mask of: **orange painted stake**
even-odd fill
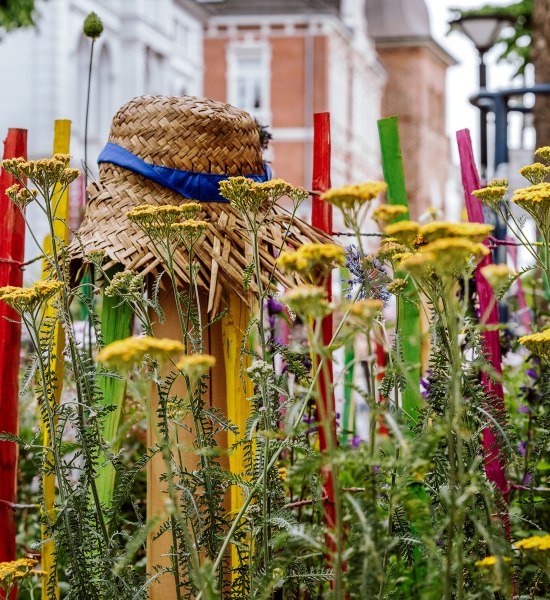
[[[21,327],[19,316],[4,303],[0,304],[0,431],[18,435],[18,379],[20,359]],[[21,265],[24,259],[24,243],[25,227],[24,220],[19,210],[6,195],[5,190],[17,181],[3,169],[0,173],[0,259],[0,286],[22,286],[22,274]],[[0,530],[2,537],[0,544],[0,562],[11,561],[16,558],[16,526],[13,505],[16,501],[18,448],[14,442],[0,442]],[[22,129],[9,129],[4,145],[4,159],[19,157],[27,157],[27,131]],[[16,598],[17,590],[13,591],[12,598]]]

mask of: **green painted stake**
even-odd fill
[[[354,366],[355,352],[353,339],[349,339],[344,346],[344,365],[346,365],[344,376],[344,394],[342,412],[342,432],[340,436],[340,441],[342,445],[347,445],[351,435],[355,435],[355,414],[353,398]],[[340,267],[340,277],[343,281],[350,277],[349,270],[344,267]]]
[[[109,377],[99,377],[99,384],[103,394],[103,405],[114,405],[115,409],[106,416],[103,431],[104,439],[111,444],[112,453],[118,452],[121,441],[118,436],[119,425],[122,417],[126,390],[126,380]],[[120,298],[107,297],[104,293],[101,319],[103,339],[106,345],[120,339],[130,336],[132,331],[133,317],[133,310],[125,303],[121,303]],[[112,463],[107,462],[100,468],[96,482],[100,501],[105,507],[109,506],[112,500],[116,473]],[[99,460],[100,465],[106,460],[102,455]]]
[[[413,283],[409,278],[406,293],[408,300],[399,298],[399,309],[400,315],[398,333],[401,339],[402,349],[407,371],[407,385],[402,394],[402,408],[412,424],[417,422],[421,406],[420,385],[421,351],[421,332],[420,317],[418,305],[419,299]],[[381,149],[383,174],[388,187],[387,192],[387,204],[408,206],[406,189],[397,117],[393,116],[378,121],[378,126]],[[399,220],[409,219],[409,214],[403,214]]]

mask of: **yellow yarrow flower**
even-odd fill
[[[361,326],[370,327],[376,317],[384,308],[384,303],[382,300],[374,299],[362,299],[364,300],[359,300],[353,303],[349,309],[349,315],[352,321]]]
[[[524,550],[529,550],[546,551],[550,550],[550,535],[543,536],[533,536],[519,541],[513,546],[517,549]]]
[[[302,277],[307,278],[312,282],[316,283],[321,279],[328,277],[334,268],[345,264],[345,252],[343,248],[335,244],[310,243],[300,246],[296,251],[283,251],[278,258],[277,263],[280,269],[285,272],[296,273]]]
[[[331,307],[327,299],[326,292],[323,288],[311,285],[303,285],[288,291],[281,297],[281,301],[285,304],[295,313],[302,318],[322,318],[331,312]]]
[[[518,341],[522,345],[535,354],[546,359],[550,359],[550,327],[544,331],[520,337]]]
[[[538,148],[535,152],[536,155],[540,157],[547,162],[550,162],[550,146],[545,146]]]
[[[0,288],[0,299],[20,314],[33,312],[39,306],[60,291],[62,287],[62,283],[57,281],[38,281],[29,288],[22,288],[14,286],[8,286]]]
[[[431,242],[441,238],[466,238],[474,242],[482,242],[493,230],[494,226],[478,223],[462,223],[440,222],[433,222],[420,227],[420,234],[426,242]]]
[[[197,380],[202,376],[207,374],[216,364],[216,357],[206,354],[196,354],[194,354],[183,356],[176,364],[176,368],[181,371],[192,380]]]
[[[430,255],[433,269],[439,276],[450,276],[454,277],[460,274],[473,260],[475,264],[489,253],[487,247],[480,243],[476,243],[464,238],[441,238],[422,247],[419,252],[420,255]]]
[[[475,566],[482,567],[486,567],[493,566],[497,564],[497,558],[494,556],[488,556],[483,559],[475,562]],[[502,560],[507,562],[511,560],[509,557],[502,557]]]
[[[506,265],[504,264],[490,264],[481,268],[481,273],[485,278],[494,290],[498,292],[502,288],[508,283],[510,279],[516,275],[515,271]]]
[[[541,183],[529,187],[517,189],[512,197],[512,201],[514,202],[532,216],[536,223],[542,231],[543,236],[548,239],[550,232],[550,183]]]
[[[498,208],[500,202],[504,200],[507,192],[507,186],[501,185],[488,185],[490,186],[473,191],[472,194],[479,199],[482,204],[494,210]]]
[[[321,199],[326,201],[342,210],[345,210],[371,201],[387,189],[387,183],[378,181],[369,181],[364,183],[350,185],[339,188],[332,188],[321,195]]]
[[[66,187],[80,175],[79,170],[69,167],[71,155],[63,154],[55,154],[53,158],[34,160],[28,161],[22,158],[9,159],[2,161],[2,167],[17,179],[22,182],[27,178],[37,187],[45,191],[57,184]]]
[[[398,217],[404,215],[408,213],[408,207],[401,205],[389,205],[385,204],[378,207],[373,211],[372,216],[373,220],[375,221],[380,225],[385,225],[390,223]]]
[[[541,163],[534,163],[534,164],[523,166],[519,171],[520,174],[528,180],[531,184],[536,185],[542,183],[546,178],[550,172],[550,166],[545,165]]]
[[[390,236],[397,239],[398,242],[410,247],[413,246],[416,239],[419,233],[420,226],[416,221],[404,220],[393,224],[388,225],[384,228],[384,232]]]
[[[208,222],[193,219],[189,219],[179,223],[175,223],[171,225],[172,229],[181,235],[181,238],[185,246],[189,249],[195,245],[199,240],[208,228]]]
[[[397,255],[402,254],[407,252],[407,247],[403,245],[396,242],[386,241],[377,249],[376,253],[376,257],[380,260],[390,260],[394,259]]]
[[[172,227],[175,224],[183,220],[194,219],[200,211],[200,204],[195,202],[190,202],[180,205],[166,205],[156,206],[147,204],[141,205],[126,213],[126,217],[137,225],[153,240],[166,239],[171,239],[176,233]]]
[[[109,344],[98,353],[97,360],[106,365],[118,369],[125,369],[130,368],[134,365],[142,362],[147,355],[159,362],[163,362],[174,358],[182,353],[184,349],[183,344],[176,340],[163,338],[159,339],[147,336],[132,336]]]

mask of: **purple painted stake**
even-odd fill
[[[457,139],[460,158],[462,179],[466,207],[469,221],[474,222],[484,223],[484,217],[481,203],[471,192],[482,187],[474,160],[469,129],[465,129],[457,132]],[[505,463],[500,453],[498,444],[492,429],[487,427],[483,432],[484,459],[486,474],[501,492],[505,501],[508,499],[509,487],[505,471]],[[495,325],[499,323],[498,312],[498,305],[491,287],[480,271],[485,265],[492,264],[492,257],[489,253],[478,265],[475,275],[479,301],[480,315],[487,315],[485,325]],[[501,355],[500,351],[499,334],[497,330],[483,331],[483,336],[488,359],[497,374],[502,375]],[[485,389],[499,400],[486,407],[489,413],[493,414],[505,412],[503,387],[500,382],[495,381],[483,373],[482,382]]]

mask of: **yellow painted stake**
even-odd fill
[[[229,301],[229,314],[222,319],[222,331],[226,384],[227,406],[227,416],[230,422],[237,426],[239,431],[239,437],[228,431],[228,449],[246,432],[246,422],[250,413],[250,406],[246,398],[253,395],[252,383],[248,379],[244,390],[240,375],[241,367],[240,352],[244,334],[249,320],[249,312],[246,306],[236,294],[231,294]],[[231,473],[241,475],[244,470],[244,446],[240,445],[229,453],[229,465]],[[238,485],[232,485],[231,490],[231,512],[235,516],[242,506],[243,500],[242,492]],[[238,551],[233,545],[232,554],[232,564],[233,570],[239,566]],[[248,367],[250,362],[245,355],[243,367]],[[233,580],[237,576],[234,572]]]
[[[53,195],[54,202],[58,201],[54,226],[55,243],[50,234],[46,236],[44,242],[44,253],[51,255],[53,244],[67,244],[69,240],[69,230],[68,226],[69,214],[69,193],[67,189],[59,199],[59,191]],[[57,570],[55,564],[55,547],[43,526],[42,531],[42,539],[46,540],[42,547],[42,568],[47,574],[42,581],[42,600],[48,600],[47,590],[51,581],[55,581],[56,598],[59,598],[59,589],[57,581]],[[68,154],[70,150],[70,142],[71,120],[56,120],[54,126],[53,154]],[[43,477],[44,502],[46,513],[52,521],[54,517],[55,493],[55,477],[52,473],[47,473]],[[54,402],[59,404],[63,385],[64,368],[63,361],[54,358],[51,368],[55,374],[57,383],[53,396]],[[54,337],[53,357],[61,357],[65,346],[65,331],[57,321]],[[50,442],[50,432],[46,424],[42,423],[44,446],[48,446]],[[47,261],[44,261],[42,275],[43,280],[48,277],[49,271]],[[52,316],[55,312],[50,303],[46,309],[45,317]],[[47,461],[52,461],[53,457],[49,455]]]

